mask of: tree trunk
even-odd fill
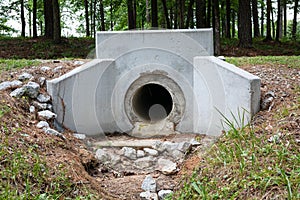
[[[33,0],[33,38],[36,38],[37,36],[37,0]]]
[[[208,0],[207,3],[207,10],[206,23],[206,27],[209,28],[211,27],[211,16],[212,12],[211,14],[212,10],[212,0]]]
[[[93,11],[94,9],[93,14],[93,36],[95,39],[96,33],[96,0],[93,0]]]
[[[258,4],[257,0],[252,0],[252,9],[253,19],[254,33],[254,37],[260,37],[259,26],[258,10],[257,5]]]
[[[90,9],[89,8],[90,20],[90,35],[93,36],[94,35],[93,32],[94,28],[93,21],[93,0],[90,0],[90,5],[89,3]]]
[[[295,0],[294,9],[294,15],[292,29],[292,36],[293,40],[296,40],[297,24],[297,20],[298,4],[298,0]]]
[[[283,13],[284,11],[283,18],[283,30],[285,38],[287,35],[287,1],[285,0],[283,2],[283,11],[284,9]]]
[[[269,41],[272,40],[271,31],[271,6],[272,8],[271,0],[267,0],[267,23],[266,21],[267,25],[267,29],[265,41]]]
[[[100,10],[101,24],[101,29],[99,30],[104,31],[105,31],[105,20],[104,16],[105,12],[104,14],[103,0],[100,0]]]
[[[221,51],[220,38],[220,15],[219,4],[219,0],[213,0],[213,9],[214,15],[213,13],[214,21],[214,40],[215,44],[214,45],[214,49],[215,55],[220,55]]]
[[[110,30],[113,31],[114,24],[113,21],[113,4],[112,0],[110,0]]]
[[[86,37],[89,37],[90,35],[90,30],[89,15],[89,9],[88,0],[84,0],[85,12],[85,16],[86,30]]]
[[[235,36],[235,33],[236,29],[235,31],[236,19],[236,13],[233,9],[232,14],[232,38],[236,37]]]
[[[26,24],[24,10],[24,0],[20,0],[21,11],[20,15],[21,13],[21,24],[22,28],[21,31],[21,36],[24,37],[25,37],[25,30]]]
[[[53,39],[54,43],[60,43],[61,41],[61,32],[60,17],[60,13],[59,4],[58,0],[52,0],[53,4]]]
[[[44,12],[45,28],[45,37],[48,38],[53,39],[53,7],[52,0],[44,0]]]
[[[171,29],[171,24],[170,23],[168,11],[167,6],[166,0],[162,0],[163,8],[165,16],[167,27],[169,29]]]
[[[151,11],[152,23],[152,27],[153,27],[157,28],[158,26],[158,11],[157,4],[157,0],[151,0]]]
[[[280,41],[279,40],[282,36],[282,15],[281,0],[277,0],[278,5],[278,9],[277,13],[278,11],[277,15],[278,14],[277,18],[277,22],[276,37],[276,41]]]
[[[184,21],[185,5],[185,0],[179,0],[179,28],[182,29],[184,28]]]
[[[190,27],[190,23],[193,15],[193,10],[194,0],[190,0],[190,2],[188,6],[188,11],[187,15],[185,29],[186,27],[186,29]]]
[[[131,30],[129,29],[133,29],[135,28],[134,25],[134,20],[133,5],[133,0],[127,0],[128,16],[128,29]]]
[[[146,22],[149,23],[150,23],[150,11],[149,0],[146,0]]]
[[[28,21],[29,33],[29,37],[32,37],[32,10],[29,8],[27,9],[28,13]]]
[[[230,38],[231,36],[230,32],[231,26],[230,28],[231,24],[230,26],[231,18],[231,4],[230,0],[226,0],[226,35],[225,33],[226,38]]]
[[[202,28],[206,27],[206,1],[204,0],[196,0],[196,27],[198,28]]]
[[[264,9],[265,5],[263,0],[261,3],[261,37],[265,36],[264,35],[264,18],[265,12],[264,14]]]
[[[271,17],[272,31],[272,36],[274,39],[275,35],[275,27],[274,12],[272,5],[271,8]]]
[[[239,0],[238,17],[238,30],[239,42],[239,46],[243,48],[251,48],[252,46],[252,36],[251,11],[250,0]]]

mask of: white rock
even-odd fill
[[[145,152],[142,150],[137,150],[137,157],[140,158],[145,156]]]
[[[181,142],[179,143],[178,144],[177,149],[182,152],[185,153],[190,150],[192,146],[191,143],[185,142]]]
[[[45,77],[41,77],[38,79],[38,83],[39,82],[41,86],[43,86],[46,80],[46,78]]]
[[[148,154],[152,156],[157,156],[158,155],[158,151],[153,149],[147,148],[142,149]]]
[[[149,175],[147,175],[143,182],[141,187],[144,191],[155,192],[156,192],[157,186],[155,179],[153,179],[153,177]]]
[[[46,134],[57,136],[63,139],[65,139],[65,137],[59,132],[55,130],[50,128],[46,128],[45,131]]]
[[[57,117],[58,116],[54,113],[48,110],[44,110],[46,111],[42,111],[38,112],[38,116],[41,118],[43,118],[49,120]]]
[[[34,82],[29,82],[25,85],[24,86],[26,90],[26,95],[27,95],[31,98],[35,98],[37,97],[39,93],[40,85],[38,83]]]
[[[46,72],[50,70],[51,68],[47,66],[43,66],[39,69],[43,72]]]
[[[40,94],[37,96],[37,100],[42,103],[48,103],[46,102],[50,101],[51,97],[48,95]]]
[[[36,109],[35,108],[34,106],[30,106],[29,109],[30,113],[34,113]]]
[[[172,190],[160,190],[158,193],[159,200],[163,200],[168,196],[173,193]]]
[[[104,163],[109,161],[110,160],[110,156],[105,150],[101,149],[97,149],[96,153],[95,154],[95,158]]]
[[[138,159],[134,161],[134,163],[137,168],[142,170],[143,169],[151,167],[156,160],[152,157],[150,156],[148,157],[143,157]]]
[[[30,74],[26,72],[22,74],[17,78],[21,81],[28,80],[32,78],[33,77],[32,74]]]
[[[83,65],[85,63],[82,61],[74,61],[74,65]]]
[[[124,156],[129,158],[130,159],[135,159],[137,158],[137,154],[135,149],[128,147],[123,147],[122,150]]]
[[[177,164],[167,159],[161,158],[160,158],[157,163],[158,167],[158,170],[162,172],[163,174],[168,175],[175,174],[173,173],[177,172]]]
[[[85,134],[74,133],[73,136],[78,139],[83,140],[87,137],[86,136]]]
[[[11,92],[10,95],[12,97],[20,98],[21,97],[25,94],[26,90],[24,87],[20,87],[22,88],[18,88]]]
[[[0,91],[3,90],[9,89],[13,88],[13,89],[21,86],[22,84],[22,82],[18,80],[13,80],[15,81],[7,81],[0,83]]]
[[[62,68],[63,70],[63,66],[57,66],[59,67],[55,67],[52,71],[55,73],[59,72]]]
[[[41,121],[37,123],[39,124],[36,125],[36,127],[41,129],[42,128],[49,128],[49,124],[45,121]]]
[[[47,108],[47,103],[40,103],[36,101],[33,101],[32,104],[39,110],[46,110]]]
[[[140,199],[143,200],[158,200],[158,197],[156,193],[152,193],[148,191],[140,193]]]

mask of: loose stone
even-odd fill
[[[20,87],[22,88],[18,88],[11,92],[10,95],[12,97],[20,98],[21,97],[25,94],[25,90],[26,91],[24,87]]]
[[[36,127],[41,129],[42,128],[49,128],[49,124],[45,121],[41,121],[37,123],[39,124],[36,125]]]
[[[46,111],[42,111],[38,112],[38,116],[41,118],[43,118],[49,120],[55,118],[56,118],[57,115],[54,113],[48,110],[44,110]]]
[[[29,108],[29,112],[32,113],[34,113],[36,109],[35,108],[34,106],[30,106]]]
[[[145,152],[142,150],[137,150],[137,157],[140,158],[145,156]]]
[[[149,175],[147,175],[143,182],[141,187],[144,191],[155,192],[156,192],[157,186],[155,179],[153,179],[153,177]]]
[[[31,79],[33,77],[32,74],[30,74],[26,72],[22,74],[17,78],[21,81],[23,81]]]
[[[84,134],[82,134],[74,133],[73,136],[78,139],[82,140],[86,139],[86,135]]]
[[[140,199],[143,200],[158,200],[158,197],[156,193],[152,193],[148,191],[140,193]]]
[[[147,148],[142,149],[145,150],[143,151],[152,156],[157,156],[158,155],[158,151],[153,149]]]
[[[65,139],[65,137],[59,132],[53,129],[49,128],[47,128],[46,130],[45,128],[45,133],[50,135],[54,135],[59,137],[63,139]]]
[[[137,158],[137,154],[135,149],[128,147],[123,147],[122,150],[125,157],[129,157],[128,158],[133,160]]]
[[[40,87],[38,83],[34,82],[29,82],[24,86],[26,91],[26,95],[27,95],[31,98],[36,98],[38,96]]]
[[[37,96],[37,100],[42,103],[46,103],[50,101],[51,97],[48,95],[40,94]]]
[[[159,200],[163,200],[168,196],[173,193],[171,190],[160,190],[158,193]]]
[[[170,175],[176,173],[177,171],[177,167],[176,163],[173,162],[167,159],[160,158],[158,161],[158,170],[162,172],[162,173],[166,175]]]

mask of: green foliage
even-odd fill
[[[240,57],[236,58],[230,57],[226,58],[226,61],[233,64],[237,66],[248,65],[261,65],[280,66],[287,66],[291,68],[299,68],[300,70],[300,56],[258,56],[254,57]]]
[[[203,164],[200,164],[199,168],[194,174],[174,196],[177,199],[224,199],[247,198],[260,198],[274,190],[281,190],[275,198],[286,199],[299,199],[300,183],[300,148],[293,136],[286,136],[282,142],[278,143],[272,142],[268,142],[264,135],[256,135],[252,128],[248,126],[236,129],[232,124],[231,129],[208,151]]]
[[[0,104],[0,119],[7,113],[10,111],[10,107],[9,107],[6,105],[4,105]]]

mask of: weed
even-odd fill
[[[7,71],[16,68],[21,68],[35,65],[40,63],[40,61],[34,60],[17,59],[0,59],[0,72],[3,71]]]

